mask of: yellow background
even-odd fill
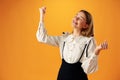
[[[120,4],[120,0],[1,0],[0,3],[0,80],[56,80],[57,75],[60,65],[61,61],[59,53],[59,49],[56,47],[51,46],[43,44],[38,42],[36,38],[36,31],[38,27],[39,19],[40,15],[39,14],[39,7],[44,6],[44,4],[47,8],[47,10],[45,18],[45,25],[49,35],[61,35],[63,31],[66,31],[71,32],[72,30],[71,23],[74,16],[79,10],[84,9],[88,11],[92,14],[94,19],[95,37],[97,41],[98,44],[105,40],[107,40],[109,44],[109,49],[101,52],[99,56],[99,70],[95,73],[89,75],[89,80],[120,80],[120,48],[120,30],[120,8],[119,10]]]

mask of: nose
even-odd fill
[[[75,21],[77,21],[76,15],[73,19]]]

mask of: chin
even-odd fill
[[[75,25],[73,25],[73,28],[79,28]]]
[[[72,24],[72,27],[75,28],[77,26],[74,24]]]
[[[74,27],[78,26],[74,23],[72,23],[72,26]]]

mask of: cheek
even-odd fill
[[[85,28],[86,24],[87,23],[82,23]]]
[[[78,21],[78,24],[81,26],[85,26],[85,23],[81,21]]]
[[[86,24],[85,22],[80,22],[80,23],[83,27],[87,25]]]

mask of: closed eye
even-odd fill
[[[85,20],[85,18],[81,16],[79,17],[83,19],[81,20]]]
[[[80,20],[80,18],[78,17],[76,17],[76,20]]]

